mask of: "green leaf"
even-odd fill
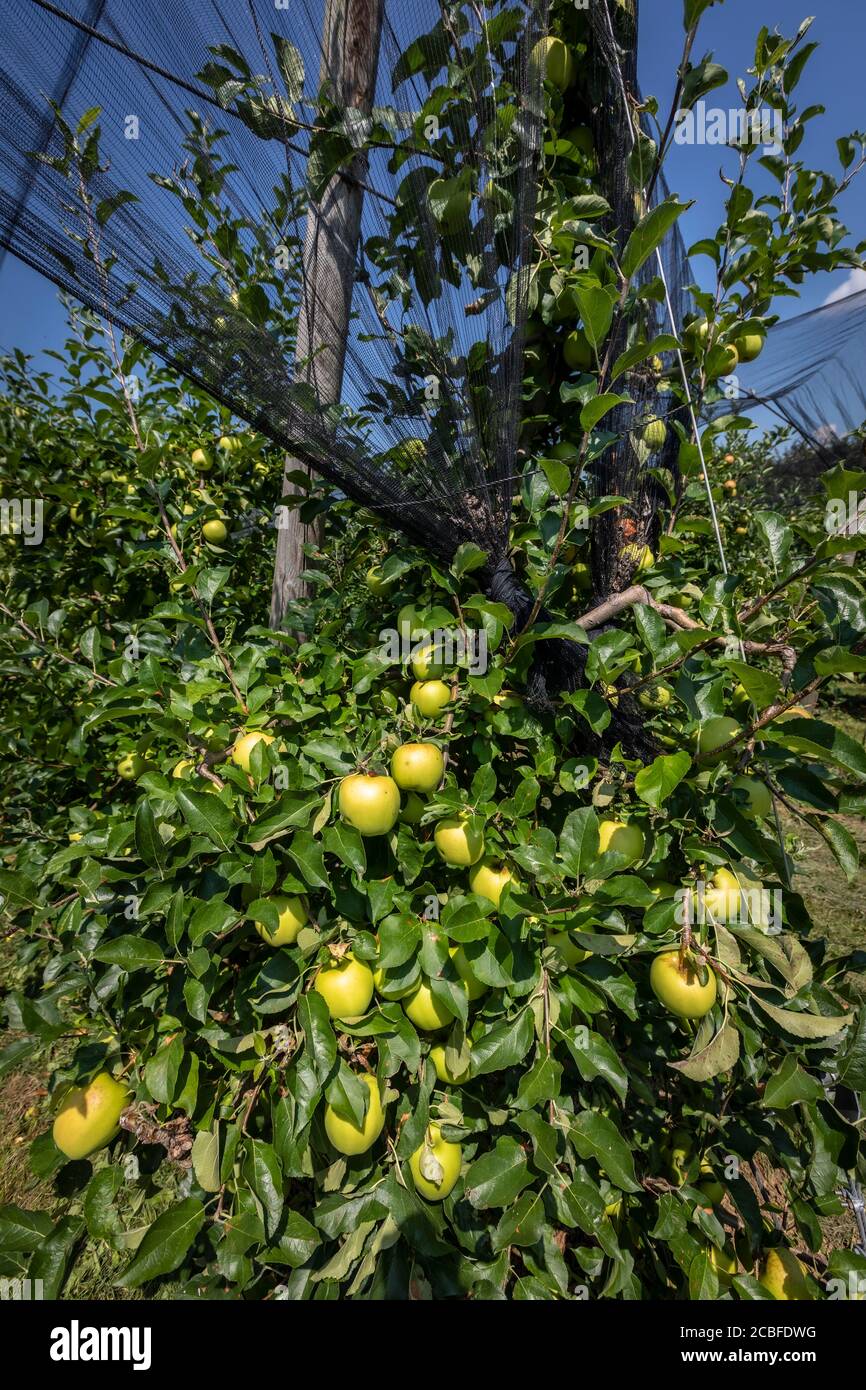
[[[148,1061],[144,1069],[145,1083],[153,1099],[162,1104],[168,1105],[172,1103],[184,1055],[184,1047],[182,1038],[179,1034],[166,1044],[162,1045]]]
[[[728,670],[743,686],[752,703],[762,710],[767,708],[778,699],[781,689],[780,680],[771,672],[757,669],[739,660],[730,660],[725,663]]]
[[[367,866],[366,854],[362,837],[356,829],[342,822],[338,822],[326,828],[323,835],[323,843],[325,850],[336,855],[345,865],[360,876],[365,874]]]
[[[794,1056],[789,1055],[784,1058],[778,1071],[769,1077],[761,1101],[762,1105],[769,1108],[785,1108],[798,1103],[824,1100],[824,1088],[818,1080],[801,1069]]]
[[[191,791],[181,785],[176,795],[177,802],[182,814],[193,832],[205,836],[221,849],[226,850],[234,843],[238,829],[230,809],[214,794],[208,794]]]
[[[634,1163],[630,1147],[619,1130],[608,1117],[592,1111],[583,1111],[570,1121],[569,1134],[581,1159],[593,1159],[609,1179],[618,1187],[627,1192],[635,1192],[640,1190],[635,1178]]]
[[[776,571],[783,565],[793,541],[793,532],[783,517],[773,511],[758,511],[755,515],[755,520],[765,540],[773,567]]]
[[[509,1206],[532,1180],[522,1147],[510,1137],[499,1137],[493,1149],[471,1163],[465,1176],[464,1185],[465,1194],[472,1206],[479,1210]]]
[[[526,1191],[520,1195],[512,1207],[504,1213],[492,1234],[491,1243],[494,1253],[514,1246],[521,1248],[533,1246],[541,1239],[547,1220],[544,1203],[539,1193],[532,1191]]]
[[[834,1037],[851,1024],[854,1016],[825,1016],[806,1013],[799,1013],[770,1004],[757,993],[753,997],[753,1001],[787,1032],[793,1036],[806,1040],[816,1040]]]
[[[687,774],[692,764],[691,755],[683,750],[672,754],[659,756],[648,766],[643,768],[635,777],[635,790],[640,799],[653,808],[657,809],[665,802]]]
[[[713,4],[718,0],[684,0],[684,29],[688,31],[695,25],[703,13]]]
[[[455,577],[459,578],[468,573],[484,566],[488,557],[488,553],[472,542],[465,542],[458,546],[455,556],[450,568]]]
[[[247,1140],[247,1148],[242,1174],[261,1203],[265,1220],[266,1239],[273,1239],[281,1217],[284,1205],[282,1172],[276,1152],[270,1144],[262,1140]]]
[[[353,1071],[341,1060],[337,1072],[328,1085],[326,1093],[327,1101],[342,1118],[359,1127],[363,1127],[370,1100],[370,1092],[357,1073]]]
[[[66,1216],[60,1220],[46,1239],[35,1252],[28,1266],[28,1278],[42,1283],[42,1297],[48,1300],[55,1300],[59,1297],[66,1275],[68,1263],[74,1247],[82,1234],[83,1222],[77,1218]]]
[[[762,738],[805,756],[821,760],[828,759],[857,776],[866,779],[866,750],[851,737],[831,724],[816,719],[785,718],[781,724],[770,724],[761,733]]]
[[[525,1008],[514,1020],[493,1024],[473,1046],[471,1057],[471,1075],[475,1077],[490,1074],[518,1064],[525,1056],[532,1044],[534,1036],[534,1024],[531,1011]]]
[[[304,1033],[307,1051],[314,1073],[320,1085],[324,1084],[334,1065],[337,1055],[337,1042],[331,1023],[328,1007],[323,997],[314,990],[301,995],[298,1001],[298,1021]]]
[[[163,952],[157,944],[143,937],[127,935],[102,943],[93,953],[93,959],[108,964],[115,964],[127,971],[156,967],[163,961]]]
[[[559,854],[562,860],[565,872],[570,877],[581,878],[586,872],[588,866],[593,864],[598,857],[599,837],[599,821],[592,807],[584,807],[569,813],[564,822],[559,843]]]
[[[220,1170],[220,1131],[218,1122],[214,1122],[212,1128],[199,1131],[194,1139],[191,1154],[191,1159],[197,1182],[204,1191],[217,1192],[221,1189]]]
[[[189,1197],[164,1212],[148,1229],[132,1261],[119,1282],[126,1288],[136,1288],[162,1275],[173,1272],[182,1262],[203,1224],[205,1215],[204,1208],[198,1199]]]
[[[166,848],[159,834],[152,806],[148,800],[144,799],[139,803],[135,818],[135,840],[137,853],[144,863],[161,869],[167,857]]]
[[[672,196],[657,204],[641,219],[629,238],[622,260],[622,272],[626,279],[631,280],[661,243],[682,213],[692,206],[692,202],[682,203]]]
[[[628,1089],[628,1075],[620,1058],[611,1043],[597,1032],[582,1028],[578,1039],[573,1038],[569,1032],[562,1035],[583,1079],[589,1081],[600,1079],[612,1088],[621,1101],[625,1101]]]
[[[811,816],[807,819],[824,839],[844,873],[849,883],[853,883],[858,872],[860,861],[860,852],[858,843],[849,830],[841,823],[829,818],[821,818]]]
[[[740,1051],[740,1035],[732,1025],[725,1023],[705,1046],[696,1048],[687,1060],[668,1063],[672,1068],[677,1070],[692,1080],[702,1082],[727,1072],[736,1064]]]
[[[4,1252],[28,1252],[37,1248],[50,1233],[53,1226],[51,1218],[46,1211],[30,1210],[11,1204],[0,1206],[0,1249]]]
[[[272,32],[271,37],[274,44],[278,65],[286,90],[287,96],[290,102],[296,102],[303,96],[305,69],[303,59],[297,47],[281,35]]]
[[[286,852],[294,862],[307,884],[314,888],[331,890],[331,886],[324,860],[322,843],[317,840],[308,831],[301,831],[296,833]]]
[[[591,431],[607,413],[618,405],[630,403],[630,398],[612,393],[606,393],[594,397],[586,403],[581,411],[580,420],[582,429],[587,432]]]
[[[379,928],[379,950],[378,965],[387,970],[395,969],[410,960],[421,945],[421,929],[417,918],[404,914],[393,914],[384,919]]]
[[[85,1220],[88,1232],[94,1239],[110,1241],[122,1231],[120,1217],[115,1204],[115,1199],[124,1186],[123,1170],[118,1166],[108,1166],[98,1171],[93,1177],[88,1185],[83,1206]]]
[[[861,1005],[857,1017],[857,1026],[848,1037],[847,1049],[839,1064],[838,1079],[855,1092],[866,1091],[866,1005]]]
[[[586,336],[598,355],[600,349],[610,329],[613,317],[615,296],[612,291],[593,283],[579,283],[573,290]]]
[[[641,342],[624,351],[616,360],[612,369],[610,379],[611,385],[624,373],[639,363],[664,352],[674,351],[678,346],[678,341],[672,334],[661,334],[649,342]]]

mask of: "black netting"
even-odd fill
[[[518,474],[524,346],[542,129],[542,67],[531,56],[547,25],[547,0],[480,7],[427,0],[359,0],[349,8],[349,33],[338,30],[331,0],[180,0],[158,5],[132,0],[0,0],[4,47],[0,77],[0,244],[148,346],[305,465],[448,562],[461,542],[473,541],[488,553],[487,584],[502,593],[512,491]],[[586,472],[591,491],[626,495],[629,504],[603,521],[594,546],[596,592],[622,586],[622,542],[651,538],[657,507],[649,467],[669,460],[673,434],[661,454],[639,441],[646,424],[667,412],[655,372],[633,372],[626,383],[635,404],[617,411],[610,428],[621,437]],[[623,242],[641,211],[627,177],[618,62],[633,87],[636,39],[626,7],[614,6],[615,35],[603,4],[588,11],[593,88],[590,120],[614,229]],[[365,92],[346,57],[374,45],[370,26],[381,4],[383,14],[376,86]],[[576,654],[548,642],[542,686],[574,683]],[[681,241],[674,235],[663,250],[678,317],[687,276]],[[644,332],[669,328],[660,298],[647,297]],[[348,293],[352,317],[347,334],[341,304]],[[353,273],[337,271],[344,248]],[[526,594],[512,597],[515,611],[526,609]]]
[[[777,324],[769,332],[760,358],[737,368],[739,391],[738,405],[764,424],[788,424],[795,442],[802,440],[830,462],[836,455],[838,443],[862,427],[866,419],[866,289]]]
[[[364,185],[362,242],[367,252],[356,265],[350,334],[334,321],[332,285],[307,286],[305,313],[315,326],[313,359],[294,360],[305,322],[295,335],[290,268],[283,287],[263,283],[257,296],[240,295],[183,196],[184,160],[212,160],[221,201],[253,265],[257,254],[296,263],[305,212],[305,183],[322,69],[322,0],[277,11],[272,2],[223,6],[210,0],[155,7],[128,0],[106,0],[99,29],[116,47],[90,38],[35,0],[4,0],[0,8],[6,47],[0,86],[1,239],[20,257],[130,332],[316,471],[449,559],[460,542],[473,539],[498,557],[504,552],[516,440],[524,278],[538,147],[539,82],[527,59],[546,7],[522,6],[522,27],[504,24],[485,67],[469,77],[475,119],[464,129],[449,129],[449,112],[430,103],[430,86],[457,48],[479,41],[431,0],[386,4],[375,103],[394,143],[346,170],[347,181]],[[103,166],[83,184],[77,167],[87,155],[67,158],[58,121],[45,148],[45,98],[78,43],[79,63],[61,112],[73,129],[84,112],[98,105]],[[353,124],[364,134],[364,116],[350,109],[324,118],[334,134],[312,153],[323,167],[349,150]],[[303,96],[290,107],[272,33],[281,33],[304,63]],[[317,400],[316,386],[333,353],[346,358],[341,405]],[[413,38],[425,35],[425,73],[401,79],[394,66]],[[440,124],[440,140],[414,137],[427,103]],[[196,132],[192,112],[223,134],[209,145]],[[245,57],[257,82],[255,91],[222,45]],[[65,12],[89,24],[92,7],[81,0]],[[31,151],[46,150],[33,181]],[[454,190],[440,187],[443,174],[458,181]],[[100,209],[117,208],[105,222]]]

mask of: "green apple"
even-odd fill
[[[668,1142],[664,1145],[662,1150],[670,1180],[680,1187],[686,1182],[695,1150],[694,1139],[690,1130],[682,1126],[677,1126],[672,1131]]]
[[[391,761],[391,773],[393,779],[401,790],[426,793],[430,793],[438,788],[444,775],[445,768],[443,752],[434,744],[427,742],[406,743],[394,751]]]
[[[391,581],[387,580],[382,577],[381,566],[375,565],[367,570],[365,577],[365,581],[368,589],[373,596],[380,597],[386,595],[390,587]]]
[[[403,1009],[409,1019],[421,1030],[427,1032],[439,1032],[454,1023],[454,1017],[438,999],[434,997],[428,983],[423,981],[409,998],[403,1002]]]
[[[697,735],[697,751],[707,765],[714,766],[728,756],[736,756],[736,750],[733,748],[715,757],[705,756],[715,753],[718,749],[722,748],[742,732],[742,726],[737,720],[729,716],[716,716],[708,719],[701,725]]]
[[[434,1066],[438,1080],[453,1085],[461,1085],[469,1079],[470,1069],[468,1065],[464,1071],[455,1074],[448,1068],[446,1060],[446,1047],[442,1044],[437,1044],[430,1048],[429,1056]]]
[[[743,814],[752,819],[762,819],[768,817],[772,812],[773,802],[771,792],[765,783],[758,778],[741,775],[734,778],[731,785],[733,789],[743,792],[748,800],[748,808],[743,810]]]
[[[674,948],[665,950],[655,956],[650,971],[650,984],[658,999],[673,1013],[681,1018],[700,1019],[712,1009],[716,999],[717,987],[716,975],[705,965],[706,978],[703,982],[696,962],[688,957],[681,961],[679,949]]]
[[[549,944],[555,948],[567,966],[572,967],[579,965],[591,956],[591,952],[577,945],[569,931],[556,931],[548,928],[547,940]]]
[[[231,751],[231,761],[245,772],[249,773],[251,755],[257,744],[262,743],[268,745],[274,742],[274,736],[268,734],[263,731],[253,731],[245,733],[237,739]]]
[[[393,828],[400,812],[400,791],[396,782],[389,776],[362,773],[351,775],[343,779],[340,785],[338,800],[340,812],[344,820],[358,830],[364,836],[374,836],[386,834]]]
[[[202,534],[205,541],[211,544],[220,544],[226,540],[228,532],[223,520],[219,519],[212,519],[204,523],[202,530]]]
[[[456,178],[446,179],[439,178],[432,181],[429,187],[429,197],[434,210],[434,216],[441,230],[446,234],[453,234],[467,227],[471,205],[471,194],[465,183]]]
[[[733,872],[724,867],[720,867],[713,876],[712,885],[704,889],[704,908],[706,917],[724,923],[737,920],[740,915],[742,896],[739,880]]]
[[[359,1127],[353,1120],[348,1120],[336,1112],[330,1104],[325,1106],[324,1127],[329,1141],[338,1152],[348,1156],[357,1156],[369,1150],[379,1136],[384,1126],[384,1114],[377,1078],[368,1074],[362,1074],[358,1079],[370,1089],[370,1098],[363,1125]]]
[[[667,438],[667,428],[665,422],[661,419],[653,419],[646,424],[641,431],[640,437],[645,446],[652,452],[657,452],[663,448]]]
[[[637,698],[640,704],[649,709],[664,709],[668,708],[673,697],[669,687],[658,685],[640,691]]]
[[[807,1282],[806,1269],[790,1249],[784,1246],[779,1246],[768,1251],[758,1277],[759,1284],[777,1300],[810,1301],[814,1298]]]
[[[448,817],[437,822],[434,831],[434,843],[441,857],[447,864],[458,867],[469,867],[482,858],[484,851],[484,836],[481,830],[471,827],[465,819],[460,817]]]
[[[432,642],[419,647],[414,653],[412,659],[412,668],[416,681],[423,682],[439,679],[446,673],[447,667],[442,658],[442,649]]]
[[[209,451],[204,448],[200,447],[193,450],[191,456],[191,462],[196,469],[201,474],[211,471],[213,467],[213,459]]]
[[[763,350],[766,340],[766,329],[759,321],[745,321],[737,331],[734,339],[739,355],[740,362],[748,363],[756,359]]]
[[[449,947],[449,953],[456,971],[466,988],[469,1000],[473,1002],[479,999],[488,992],[489,986],[477,978],[473,970],[472,965],[462,945]]]
[[[574,80],[574,60],[570,49],[562,39],[552,36],[548,36],[537,41],[530,54],[530,68],[536,76],[550,82],[561,92],[565,92]]]
[[[645,545],[641,546],[632,543],[625,546],[622,552],[627,561],[631,562],[633,572],[639,574],[653,567],[655,563],[655,557],[650,547]]]
[[[313,987],[326,1002],[331,1018],[347,1022],[354,1021],[368,1011],[374,992],[374,975],[366,964],[356,959],[349,951],[341,957],[333,956],[318,970]]]
[[[116,764],[117,775],[124,780],[138,780],[145,768],[145,761],[137,752],[131,752],[124,755]]]
[[[439,714],[442,710],[451,700],[451,688],[441,680],[415,681],[410,690],[410,701],[420,713],[428,718],[432,718]]]
[[[419,824],[425,809],[426,803],[416,792],[410,792],[405,799],[398,819],[401,824],[414,825]]]
[[[429,1123],[422,1144],[410,1157],[409,1164],[416,1191],[428,1201],[443,1201],[453,1189],[459,1177],[462,1159],[461,1144],[445,1141],[437,1124]]]
[[[471,891],[485,898],[499,908],[503,892],[507,884],[511,883],[516,888],[520,887],[516,877],[507,865],[496,865],[490,858],[485,858],[470,869],[468,878]]]
[[[599,853],[605,853],[611,851],[627,856],[628,860],[633,863],[643,858],[645,851],[645,837],[640,827],[632,823],[613,820],[602,820],[599,825]]]
[[[590,566],[587,562],[577,561],[572,567],[572,579],[575,592],[580,593],[588,593],[592,591],[593,584]]]
[[[130,1095],[125,1085],[115,1079],[107,1072],[98,1074],[88,1086],[73,1089],[66,1094],[53,1125],[52,1133],[55,1144],[66,1157],[73,1160],[83,1159],[108,1144],[118,1132],[120,1115],[129,1103]]]
[[[275,932],[261,920],[254,918],[254,924],[257,932],[267,944],[276,947],[294,943],[301,929],[309,920],[307,911],[302,899],[296,896],[277,895],[267,899],[278,911],[278,926]]]

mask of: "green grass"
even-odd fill
[[[858,844],[861,858],[860,866],[852,881],[848,882],[821,835],[801,820],[782,809],[782,821],[785,832],[795,838],[797,870],[793,886],[801,893],[814,924],[813,936],[827,938],[833,957],[858,948],[866,950],[866,820],[859,817],[838,817]],[[866,721],[849,713],[834,715],[833,722],[863,745],[866,740]],[[858,995],[866,1001],[866,975],[850,976],[850,983]]]

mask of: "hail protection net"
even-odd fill
[[[830,463],[847,437],[861,429],[866,421],[866,289],[779,323],[769,330],[761,357],[737,368],[738,404],[761,423],[789,426],[791,443],[804,443]]]
[[[349,32],[339,28],[343,7],[324,0],[179,1],[143,6],[136,0],[67,0],[62,9],[32,0],[2,0],[3,68],[0,74],[0,239],[19,257],[132,334],[304,463],[448,559],[462,541],[474,541],[498,557],[505,549],[518,420],[526,281],[539,149],[542,74],[528,59],[546,21],[545,4],[513,4],[480,23],[476,6],[440,6],[432,0],[385,0],[377,43],[380,0],[359,0],[349,8]],[[349,293],[352,316],[347,334],[341,301]]]
[[[145,5],[136,0],[0,0],[0,244],[150,348],[299,461],[448,562],[462,542],[476,543],[489,557],[480,580],[524,621],[533,601],[515,582],[507,558],[512,493],[527,460],[519,445],[538,189],[543,173],[544,66],[533,53],[548,27],[548,0],[453,4],[419,0],[183,0]],[[669,462],[642,441],[646,425],[669,410],[655,370],[628,376],[630,404],[604,423],[610,447],[595,453],[584,480],[592,496],[623,496],[623,505],[599,519],[592,558],[598,596],[629,582],[625,544],[652,538],[658,504],[652,466]],[[595,141],[598,174],[612,210],[606,226],[624,243],[643,210],[627,173],[626,90],[635,91],[636,4],[601,4],[578,16],[592,87],[585,119]],[[581,664],[574,645],[545,642],[541,690],[574,684]],[[687,274],[682,242],[673,234],[663,249],[668,285],[681,319]],[[628,330],[652,335],[670,328],[659,286],[644,297],[646,321]]]
[[[667,500],[655,470],[666,469],[676,476],[679,439],[668,423],[677,413],[685,424],[685,413],[668,387],[676,375],[676,356],[668,349],[628,374],[626,392],[630,403],[616,408],[605,418],[605,430],[614,437],[588,473],[589,493],[596,498],[622,495],[626,503],[597,517],[592,536],[593,585],[599,594],[622,590],[634,577],[636,547],[652,544],[657,538],[661,510]],[[611,225],[621,253],[633,229],[647,209],[670,195],[661,172],[643,195],[636,192],[633,165],[639,165],[640,151],[631,151],[650,130],[636,113],[640,100],[637,72],[638,38],[638,0],[632,5],[590,5],[586,15],[592,36],[589,54],[592,66],[592,107],[589,118],[604,195],[612,210]],[[693,305],[689,289],[691,274],[684,242],[676,224],[638,274],[640,312],[624,320],[611,345],[612,360],[641,338],[651,342],[663,335],[679,334]],[[665,424],[664,442],[659,449],[651,440],[654,423]]]

